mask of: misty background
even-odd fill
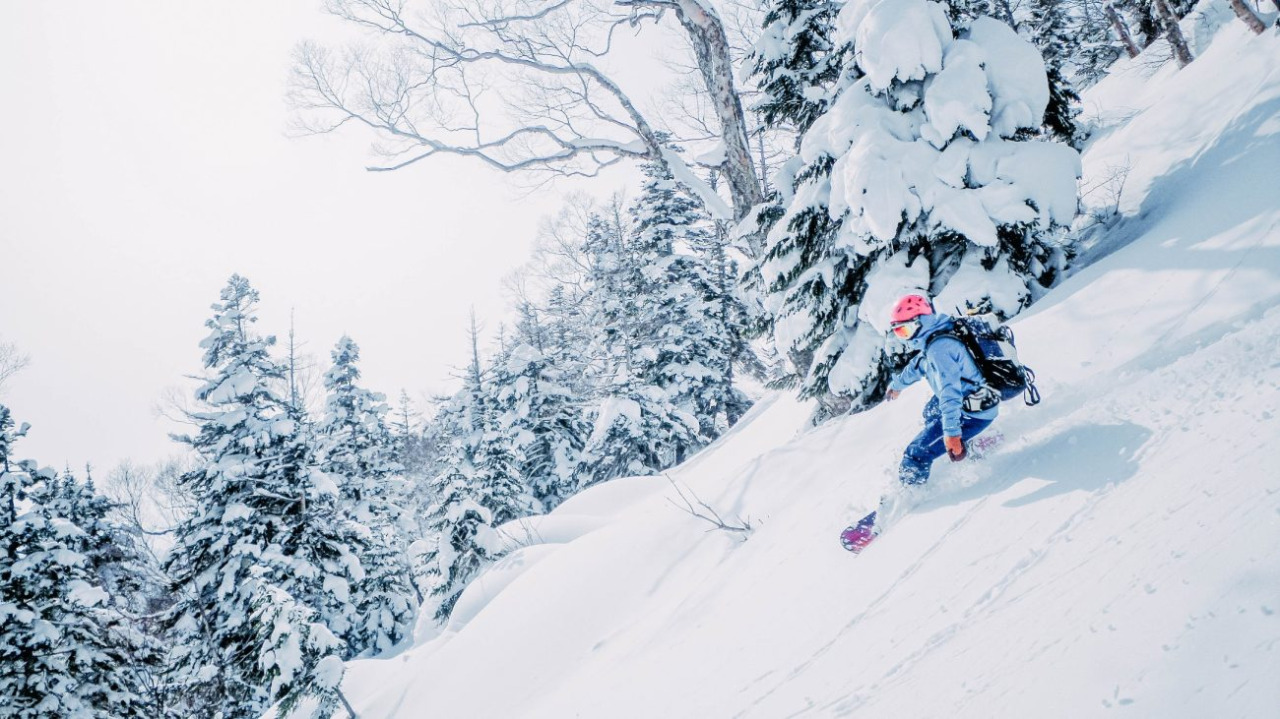
[[[345,39],[351,32],[313,0],[269,3],[11,3],[0,6],[0,97],[6,109],[0,151],[0,341],[16,344],[32,361],[1,390],[15,416],[33,425],[22,452],[59,467],[109,469],[124,457],[147,463],[182,450],[167,435],[184,428],[156,413],[166,395],[191,396],[187,375],[199,374],[209,307],[233,271],[247,276],[261,292],[261,330],[285,342],[292,311],[297,338],[323,372],[333,343],[346,332],[361,345],[365,384],[395,399],[403,387],[417,403],[428,393],[448,389],[451,368],[466,362],[468,317],[473,307],[491,336],[505,315],[503,279],[526,261],[539,221],[557,210],[574,182],[543,186],[447,156],[393,173],[368,173],[370,135],[354,132],[307,138],[292,137],[285,94],[292,51],[302,39]],[[621,189],[632,171],[619,169],[609,186]]]

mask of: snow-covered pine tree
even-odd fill
[[[445,469],[444,458],[453,439],[452,430],[441,423],[442,409],[450,403],[451,397],[431,397],[427,400],[431,408],[431,418],[419,414],[411,408],[412,416],[407,443],[401,444],[402,407],[397,409],[391,427],[397,443],[398,455],[405,467],[410,497],[408,501],[409,510],[404,529],[407,536],[421,538],[427,534],[426,519],[436,502],[433,486],[434,481]],[[403,451],[403,447],[410,448],[407,454]]]
[[[501,544],[495,531],[492,512],[478,502],[479,492],[474,482],[474,444],[477,433],[473,428],[467,401],[470,397],[464,390],[440,410],[436,425],[446,430],[441,434],[450,438],[442,458],[443,469],[431,482],[431,493],[435,499],[426,518],[426,537],[414,546],[415,576],[420,583],[424,608],[430,608],[437,623],[445,622],[462,592],[473,578],[488,564],[497,558]]]
[[[432,461],[422,433],[422,418],[406,390],[402,388],[396,402],[395,408],[389,413],[387,427],[392,437],[394,452],[394,459],[403,469],[406,474],[414,477],[429,474],[423,470]]]
[[[495,527],[511,520],[533,514],[537,505],[523,475],[516,455],[515,442],[501,422],[500,396],[502,388],[510,385],[516,379],[506,371],[507,350],[501,348],[489,369],[482,368],[478,345],[479,331],[473,314],[470,331],[472,356],[463,391],[467,395],[466,414],[470,429],[469,435],[472,482],[476,488],[478,502],[490,511]]]
[[[416,610],[415,592],[410,579],[402,506],[407,495],[393,437],[385,420],[388,410],[383,396],[359,386],[359,347],[344,335],[331,353],[333,364],[325,376],[326,402],[325,417],[316,431],[321,443],[321,468],[339,484],[339,512],[352,528],[351,546],[363,572],[351,587],[348,606],[355,612],[342,627],[330,625],[346,642],[350,656],[387,651],[410,634]]]
[[[586,438],[592,429],[586,419],[582,402],[571,390],[563,372],[542,351],[530,344],[521,343],[508,352],[503,366],[496,369],[494,383],[498,431],[513,442],[519,472],[528,486],[541,511],[549,512],[576,490],[577,472]]]
[[[723,338],[723,387],[728,391],[723,397],[722,411],[715,412],[716,422],[711,438],[717,438],[734,425],[751,408],[753,401],[738,387],[738,376],[742,373],[762,379],[769,372],[751,340],[759,335],[757,329],[762,313],[758,302],[748,300],[752,292],[741,285],[739,264],[730,254],[728,232],[722,227],[710,236],[711,247],[694,248],[706,265],[708,281],[707,296],[712,308],[706,320],[716,335]]]
[[[258,294],[243,277],[233,275],[221,295],[202,345],[207,378],[195,395],[208,409],[192,414],[200,433],[180,438],[199,454],[200,463],[179,480],[196,501],[194,512],[176,529],[175,543],[165,563],[179,598],[169,616],[169,626],[181,634],[175,657],[186,688],[184,695],[192,708],[228,719],[258,717],[268,704],[293,693],[323,691],[304,684],[271,682],[261,663],[272,645],[263,642],[277,635],[303,636],[310,628],[279,623],[302,616],[293,611],[269,612],[263,610],[264,598],[287,596],[316,611],[341,616],[342,595],[359,565],[349,551],[336,509],[337,487],[318,469],[286,399],[276,393],[285,372],[267,353],[275,338],[258,336],[253,330]],[[327,655],[317,652],[303,654],[289,675],[306,679]],[[268,617],[277,624],[263,625]]]
[[[123,680],[141,693],[147,715],[153,719],[177,715],[174,698],[176,691],[167,681],[167,652],[155,614],[170,602],[165,577],[143,537],[122,521],[121,505],[98,493],[90,473],[86,470],[86,479],[80,482],[68,469],[51,484],[42,503],[48,515],[68,519],[84,531],[73,548],[85,556],[95,584],[103,589],[107,596],[98,607],[100,619],[109,633],[112,644],[124,654],[127,660],[116,667],[115,672],[127,675]]]
[[[762,221],[769,226],[763,258],[749,271],[761,286],[767,322],[763,329],[771,333],[776,349],[788,359],[797,376],[802,397],[828,400],[827,379],[834,357],[817,355],[826,340],[841,328],[849,297],[854,297],[868,267],[852,261],[848,254],[833,251],[840,222],[828,212],[831,185],[830,174],[836,159],[826,148],[810,146],[806,151],[802,143],[801,153],[789,163],[790,177],[781,176],[778,203]],[[861,69],[855,64],[845,68],[851,79],[856,79]]]
[[[773,0],[767,4],[762,33],[751,53],[752,73],[764,98],[753,107],[767,127],[788,126],[796,133],[797,140],[827,108],[831,98],[831,91],[841,71],[844,55],[833,43],[833,22],[841,3],[830,0]]]
[[[391,414],[388,426],[394,442],[394,458],[403,468],[406,493],[406,508],[402,530],[406,537],[421,537],[425,529],[424,520],[434,500],[431,494],[431,480],[442,472],[441,459],[445,442],[434,423],[425,421],[406,391],[401,389],[395,408]]]
[[[531,343],[560,371],[564,383],[575,397],[582,399],[592,394],[591,357],[583,350],[591,345],[596,330],[588,321],[594,314],[589,297],[574,298],[565,286],[557,284],[549,291],[544,310],[540,313],[544,344]]]
[[[1079,106],[1080,98],[1069,77],[1066,69],[1072,54],[1079,50],[1079,44],[1072,36],[1069,30],[1068,10],[1063,0],[1030,0],[1027,25],[1031,39],[1043,57],[1049,90],[1049,101],[1044,114],[1044,129],[1057,139],[1079,150],[1084,139],[1076,119],[1080,112]]]
[[[776,0],[767,6],[762,33],[752,52],[752,77],[763,97],[753,107],[765,127],[793,127],[797,149],[805,132],[827,108],[838,89],[849,47],[836,46],[834,20],[842,3],[827,0]],[[755,222],[763,236],[770,234],[792,201],[797,172],[802,170],[796,157],[782,164],[772,179],[767,200],[755,215]],[[743,279],[744,289],[754,297],[761,297],[768,290],[760,273],[760,263],[749,266]],[[754,337],[772,333],[772,313],[765,311],[753,313],[748,329]],[[796,242],[776,244],[769,250],[776,254],[804,254],[806,248],[796,243],[803,242],[799,236],[787,236]],[[807,355],[793,358],[801,365],[807,364]]]
[[[633,225],[631,256],[640,263],[633,269],[635,286],[641,293],[632,309],[638,316],[644,341],[656,354],[648,368],[648,379],[666,392],[678,411],[696,418],[701,442],[711,442],[751,404],[733,384],[733,360],[746,346],[742,339],[744,308],[726,288],[723,246],[710,228],[710,222],[682,185],[678,184],[663,165],[645,165],[646,183],[631,210]],[[720,267],[712,266],[713,257],[721,263]]]
[[[948,0],[943,3],[947,9],[948,17],[955,32],[962,32],[967,30],[972,21],[980,17],[989,17],[1004,23],[1016,30],[1018,25],[1013,12],[1013,5],[1007,0]]]
[[[17,719],[55,717],[118,718],[166,716],[160,697],[150,689],[161,655],[156,643],[136,630],[103,586],[102,575],[113,571],[120,555],[106,518],[111,504],[89,487],[29,461],[18,462],[12,455],[14,444],[27,427],[16,428],[8,409],[0,404],[0,698],[0,714]]]
[[[828,325],[836,312],[832,296],[843,283],[844,268],[832,267],[820,277],[809,272],[822,261],[825,238],[834,231],[834,223],[825,211],[827,180],[833,158],[819,158],[808,163],[795,156],[782,165],[773,181],[774,189],[755,219],[767,237],[765,256],[746,271],[746,282],[756,294],[766,297],[765,310],[751,329],[755,334],[787,335],[787,329],[775,327],[779,307],[766,299],[777,292],[779,283],[797,281],[805,286],[797,291],[808,296],[815,319],[826,316]],[[780,0],[767,11],[763,35],[755,50],[754,78],[765,97],[756,108],[771,110],[778,119],[797,126],[797,149],[812,123],[825,111],[841,88],[858,78],[861,69],[847,61],[852,47],[836,42],[835,18],[842,4],[810,0],[802,3]],[[803,376],[813,363],[813,341],[798,340],[777,345]],[[776,275],[766,278],[761,272],[767,264]],[[785,226],[778,225],[786,215]]]
[[[255,656],[251,657],[246,679],[266,688],[266,694],[278,702],[278,716],[290,718],[303,700],[310,701],[308,717],[330,717],[338,707],[344,667],[340,655],[346,650],[345,643],[332,633],[313,608],[299,601],[270,578],[271,569],[258,564],[250,570],[251,604],[248,625],[252,630]]]
[[[499,417],[496,388],[513,381],[512,377],[495,378],[482,369],[478,346],[478,330],[473,316],[470,333],[472,356],[461,391],[443,408],[436,421],[444,434],[451,438],[444,460],[445,470],[433,481],[432,494],[437,498],[428,518],[428,536],[418,554],[418,574],[423,577],[424,593],[435,603],[435,619],[445,622],[462,592],[485,565],[498,558],[502,543],[495,528],[509,521],[534,513],[535,501],[520,472],[512,438],[505,433]],[[501,371],[501,357],[494,371]]]
[[[838,19],[839,41],[853,43],[856,81],[843,88],[829,111],[816,121],[801,143],[801,158],[805,166],[786,214],[771,234],[762,274],[769,286],[777,346],[799,361],[805,396],[847,398],[847,404],[829,403],[827,409],[865,408],[882,398],[893,349],[885,343],[887,308],[902,292],[928,292],[942,309],[987,302],[1005,318],[1017,313],[1058,277],[1060,258],[1051,235],[1075,216],[1079,155],[1063,144],[1030,138],[1042,123],[1049,95],[1043,62],[1034,46],[1017,36],[1006,23],[978,16],[958,36],[953,32],[946,5],[926,0],[871,0],[846,4]]]
[[[433,616],[440,624],[446,621],[463,590],[484,567],[498,558],[502,543],[494,527],[493,513],[477,501],[477,491],[473,480],[474,470],[469,456],[470,448],[468,438],[460,435],[455,441],[446,457],[446,469],[432,482],[437,500],[428,519],[429,534],[419,555],[419,567],[416,572],[423,584],[423,594],[434,608]]]
[[[705,311],[701,298],[691,295],[683,282],[668,289],[663,285],[674,262],[674,232],[642,231],[633,224],[632,228],[624,228],[621,223],[593,217],[584,244],[591,266],[589,283],[595,323],[600,329],[591,353],[602,359],[598,404],[593,431],[586,445],[579,483],[585,486],[621,476],[653,474],[676,464],[708,441],[701,433],[698,418],[692,411],[678,407],[668,374],[679,373],[672,350],[680,351],[681,319],[669,311],[667,300],[687,296],[699,306],[689,311]],[[661,230],[654,215],[652,230]]]
[[[745,309],[727,286],[727,266],[712,267],[707,252],[713,259],[719,242],[695,203],[662,166],[645,165],[646,183],[630,211],[629,227],[598,219],[589,224],[585,247],[592,268],[588,278],[595,325],[601,329],[591,354],[604,360],[598,389],[601,399],[594,427],[585,452],[581,483],[585,485],[628,474],[650,474],[673,466],[712,440],[743,412],[749,402],[733,384],[733,364],[744,350]]]

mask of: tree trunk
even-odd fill
[[[741,97],[734,84],[734,69],[728,41],[722,21],[702,0],[677,0],[677,16],[688,35],[720,125],[725,157],[722,168],[729,185],[735,222],[744,219],[752,209],[763,201],[763,193],[753,165]],[[763,253],[763,238],[756,233],[747,237],[748,247],[754,258]]]
[[[1247,6],[1243,0],[1230,0],[1230,3],[1236,15],[1256,34],[1262,34],[1266,27],[1252,9]],[[1278,7],[1280,7],[1280,0],[1276,0]]]
[[[1154,0],[1154,4],[1165,26],[1166,33],[1180,67],[1184,67],[1192,62],[1193,57],[1178,24],[1178,20],[1169,8],[1165,0]]]
[[[1130,58],[1135,58],[1140,54],[1140,50],[1132,38],[1127,25],[1114,7],[1114,6],[1108,3],[1105,7],[1105,11],[1113,26],[1118,36],[1125,46],[1126,52]]]

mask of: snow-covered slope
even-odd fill
[[[837,533],[888,486],[902,446],[916,432],[927,390],[919,386],[883,408],[803,431],[808,408],[784,396],[769,396],[726,438],[670,475],[729,520],[750,520],[750,536],[716,530],[672,505],[677,493],[667,478],[632,479],[596,488],[512,533],[524,547],[471,586],[452,625],[393,658],[351,663],[343,689],[363,719],[427,717],[1081,717],[1275,717],[1280,709],[1280,268],[1280,35],[1253,36],[1232,21],[1186,70],[1124,68],[1086,98],[1106,127],[1085,156],[1086,188],[1126,164],[1130,169],[1118,206],[1125,216],[1107,237],[1133,238],[1073,277],[1014,324],[1025,359],[1038,371],[1046,402],[1035,408],[1008,406],[995,426],[1006,439],[979,462],[937,467],[935,493],[857,558],[839,548]]]

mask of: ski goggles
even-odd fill
[[[920,329],[922,323],[917,319],[913,319],[891,324],[891,332],[897,337],[904,340],[913,338]]]

